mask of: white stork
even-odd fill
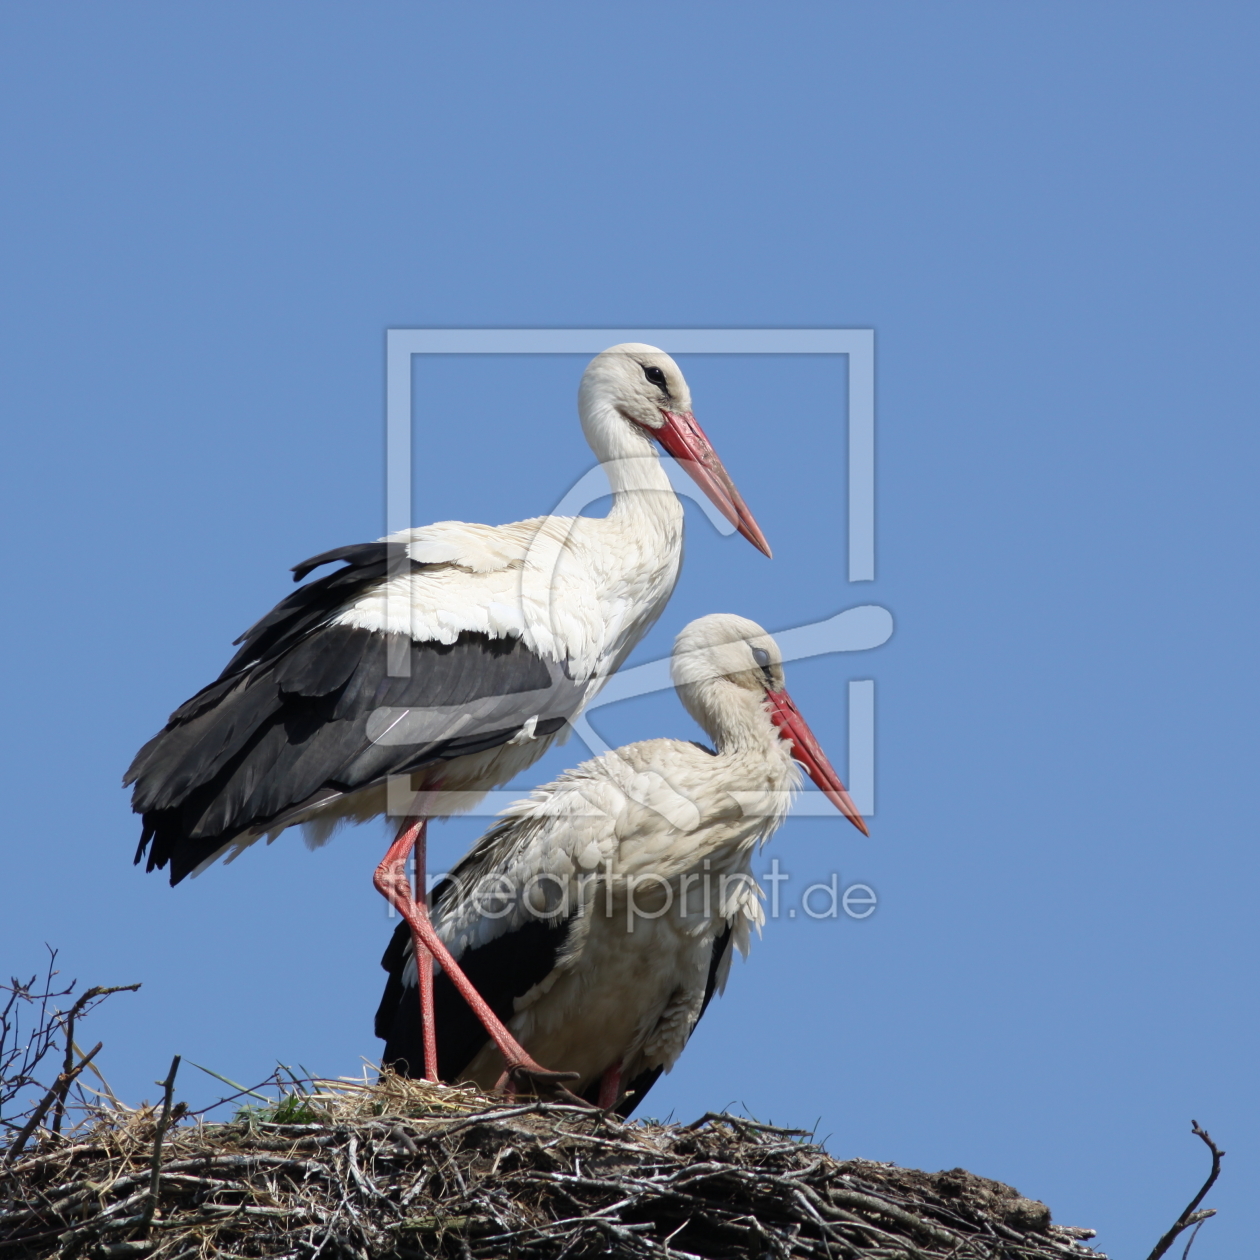
[[[319,842],[345,819],[363,820],[385,812],[389,777],[410,774],[413,791],[479,793],[496,786],[536,760],[657,619],[674,587],[682,559],[683,513],[652,441],[678,459],[723,514],[767,556],[770,548],[694,417],[687,382],[671,357],[650,346],[627,342],[597,355],[582,376],[578,402],[584,434],[608,474],[615,501],[606,518],[545,517],[499,526],[444,522],[321,554],[293,568],[296,582],[323,565],[344,560],[345,566],[301,587],[241,636],[239,650],[219,677],[173,713],[165,728],[139,751],[125,778],[144,826],[135,861],[148,852],[147,870],[169,866],[172,885],[231,849],[233,857],[260,837],[299,823]],[[407,880],[406,860],[414,848],[419,880],[423,881],[426,811],[416,807],[376,872],[375,883],[486,1021],[510,1068],[541,1082],[549,1074],[521,1051],[450,960]],[[420,996],[432,1029],[430,994]]]
[[[629,1114],[661,1072],[671,1069],[715,991],[724,989],[733,947],[747,954],[751,929],[764,921],[750,863],[755,850],[780,826],[800,779],[800,765],[855,826],[869,834],[855,805],[785,689],[780,650],[760,625],[736,615],[711,615],[692,622],[677,637],[671,669],[681,701],[714,742],[714,748],[668,738],[631,744],[594,758],[511,806],[434,891],[433,924],[462,969],[530,1055],[577,1077],[571,1088],[591,1102]],[[445,975],[435,991],[440,1078],[494,1087],[510,1066]],[[422,1061],[411,937],[401,924],[381,964],[391,973],[377,1016],[376,1033],[387,1041],[383,1061],[406,1074]]]

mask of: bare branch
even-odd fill
[[[155,1132],[150,1170],[150,1180],[148,1201],[143,1214],[142,1232],[147,1232],[152,1221],[158,1202],[160,1186],[161,1155],[163,1138],[171,1118],[174,1084],[180,1063],[180,1055],[174,1055],[168,1075],[164,1082],[164,1100],[162,1113]]]
[[[1202,1222],[1215,1213],[1214,1209],[1200,1212],[1196,1210],[1219,1176],[1222,1159],[1226,1152],[1218,1148],[1208,1133],[1192,1119],[1192,1132],[1206,1144],[1212,1155],[1211,1171],[1203,1185],[1172,1226],[1161,1238],[1146,1260],[1159,1260],[1182,1232],[1193,1225],[1197,1228]],[[1188,1253],[1190,1243],[1186,1249]]]
[[[57,1100],[52,1129],[55,1134],[60,1132],[65,1109],[66,1100],[72,1079],[70,1075],[75,1051],[74,1034],[74,1024],[77,1017],[84,1012],[88,1005],[95,1000],[121,991],[137,991],[141,986],[139,982],[129,985],[105,987],[95,986],[85,991],[64,1016],[66,1046],[62,1076],[63,1084]]]
[[[98,1042],[89,1054],[70,1072],[58,1077],[53,1086],[38,1105],[6,1154],[5,1163],[12,1163],[24,1147],[26,1142],[35,1131],[63,1088],[67,1089],[88,1065],[93,1057],[100,1051],[103,1043]]]

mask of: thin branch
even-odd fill
[[[61,1012],[49,1013],[49,1002],[68,996],[76,986],[73,980],[63,989],[55,989],[57,951],[47,946],[49,958],[41,989],[36,991],[37,975],[24,982],[15,977],[0,988],[9,995],[0,1014],[0,1112],[9,1101],[31,1086],[43,1088],[35,1078],[35,1072],[52,1047]],[[20,1029],[24,1004],[37,1009],[33,1031],[24,1044]]]
[[[1209,1212],[1195,1214],[1203,1218],[1196,1222],[1193,1229],[1190,1234],[1187,1242],[1182,1254],[1182,1260],[1188,1260],[1189,1252],[1206,1217],[1213,1214]]]
[[[100,1050],[104,1043],[98,1042],[91,1052],[70,1073],[59,1076],[41,1102],[37,1107],[5,1156],[5,1163],[12,1163],[41,1122],[63,1087],[68,1088]]]
[[[57,1098],[52,1127],[53,1133],[60,1133],[71,1082],[70,1074],[72,1069],[75,1050],[74,1039],[74,1028],[75,1020],[93,1000],[124,991],[137,991],[141,986],[140,982],[128,985],[112,986],[92,986],[81,995],[64,1017],[66,1045],[62,1076],[63,1084]]]
[[[164,1084],[164,1101],[161,1116],[156,1129],[151,1160],[150,1181],[148,1200],[143,1214],[142,1231],[147,1231],[152,1221],[158,1202],[160,1187],[161,1153],[163,1136],[170,1121],[172,1109],[174,1083],[181,1059],[177,1053],[173,1058],[169,1072]]]
[[[1216,1214],[1214,1209],[1200,1212],[1196,1210],[1219,1176],[1222,1158],[1226,1152],[1218,1148],[1208,1133],[1192,1119],[1192,1132],[1204,1142],[1212,1153],[1212,1164],[1210,1174],[1197,1194],[1190,1202],[1170,1229],[1163,1235],[1146,1260],[1160,1260],[1179,1235],[1187,1228],[1199,1225],[1210,1216]]]

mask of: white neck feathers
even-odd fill
[[[711,738],[718,753],[755,751],[764,756],[769,750],[776,749],[782,741],[766,710],[765,693],[740,686],[723,676],[678,684],[678,693],[688,711]]]

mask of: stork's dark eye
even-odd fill
[[[657,366],[645,366],[644,371],[647,381],[668,393],[667,381],[663,370]]]

